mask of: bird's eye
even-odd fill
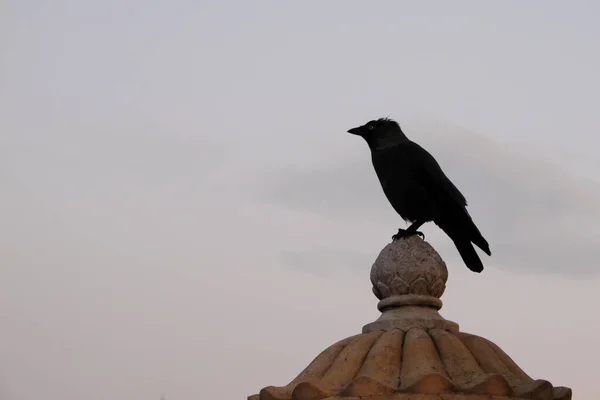
[[[374,128],[374,126],[373,125],[369,125],[368,128],[369,130],[373,130]]]

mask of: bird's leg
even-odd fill
[[[397,234],[393,235],[392,238],[393,240],[397,240],[401,238],[416,235],[420,236],[423,240],[425,238],[423,233],[417,230],[424,222],[418,221],[414,221],[407,229],[403,229],[401,228],[399,229]]]

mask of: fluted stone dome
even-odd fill
[[[448,275],[445,263],[431,245],[415,236],[389,243],[380,253],[371,270],[371,279],[374,294],[380,299],[378,307],[382,314],[377,320],[364,326],[362,334],[351,336],[332,345],[322,352],[288,385],[281,387],[270,386],[262,389],[258,395],[250,396],[248,400],[321,400],[325,399],[436,400],[485,400],[569,400],[572,396],[571,388],[555,387],[548,381],[531,378],[502,350],[494,343],[479,336],[460,332],[458,324],[444,319],[437,311],[443,306],[440,297],[444,291]]]

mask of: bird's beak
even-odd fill
[[[358,135],[360,135],[361,130],[360,127],[356,127],[354,128],[350,129],[346,132],[353,134]]]

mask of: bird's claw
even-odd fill
[[[399,229],[397,234],[392,235],[392,240],[396,240],[414,235],[416,235],[420,236],[423,240],[425,239],[425,235],[420,231],[410,231],[403,229]]]

